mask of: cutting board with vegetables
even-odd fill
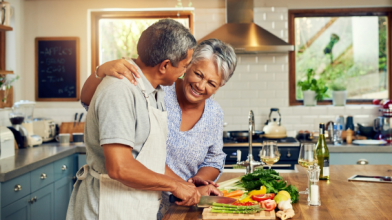
[[[229,219],[276,219],[275,215],[275,211],[262,211],[258,213],[252,214],[237,214],[217,213],[211,213],[211,208],[205,208],[203,211],[202,215],[202,219],[222,219],[220,220]]]

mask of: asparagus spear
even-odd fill
[[[213,207],[219,207],[234,208],[239,210],[243,210],[256,209],[261,207],[259,205],[247,206],[237,206],[229,204],[217,203],[212,203]]]
[[[229,210],[218,210],[212,209],[211,212],[214,213],[223,213],[238,214],[254,214],[258,212],[257,210],[239,210],[235,211]]]

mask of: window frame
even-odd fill
[[[193,22],[194,20],[193,15],[193,11],[189,10],[171,10],[169,11],[92,11],[90,15],[91,17],[91,74],[94,74],[96,68],[99,64],[99,20],[102,19],[108,19],[106,18],[115,19],[145,18],[148,19],[153,18],[157,19],[172,18],[189,18],[189,28],[191,33],[193,34]]]
[[[387,70],[388,78],[388,97],[392,99],[392,7],[386,7],[382,8],[350,8],[328,9],[294,9],[288,11],[288,43],[295,46],[295,18],[302,17],[314,17],[337,16],[343,17],[344,16],[367,16],[372,15],[383,16],[387,16],[388,28],[387,44],[388,52],[388,66]],[[289,51],[289,106],[303,105],[303,100],[296,100],[296,64],[295,51]],[[360,99],[356,100],[347,100],[347,104],[372,104],[372,100],[364,99]],[[317,105],[332,105],[332,100],[317,101]]]

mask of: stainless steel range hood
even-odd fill
[[[294,46],[287,43],[278,37],[254,23],[253,22],[253,0],[226,0],[227,17],[226,21],[227,23],[198,41],[200,42],[207,39],[216,38],[230,44],[235,49],[236,53],[252,53],[275,52],[286,52],[294,50]]]

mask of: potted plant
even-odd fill
[[[12,79],[7,79],[7,77],[3,75],[0,75],[0,91],[4,91],[2,93],[2,97],[0,97],[2,103],[7,103],[7,101],[8,93],[12,85],[15,81],[19,79],[19,77],[17,74],[16,76],[11,78]]]
[[[332,91],[333,103],[334,106],[344,106],[346,105],[346,101],[347,93],[345,84],[341,81],[335,81],[334,83],[330,85]]]
[[[305,107],[306,106],[315,106],[317,103],[317,101],[322,101],[327,95],[326,93],[328,89],[322,82],[318,82],[314,77],[315,73],[313,69],[309,69],[307,70],[306,79],[303,81],[299,81],[296,85],[300,86],[303,93],[303,98]]]

